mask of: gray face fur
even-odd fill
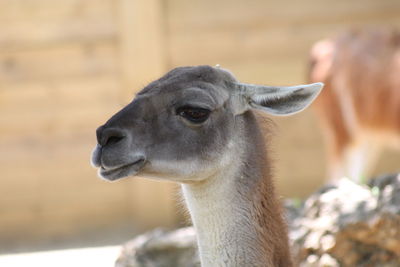
[[[240,127],[238,117],[252,108],[259,109],[275,115],[286,115],[295,113],[307,107],[318,94],[322,87],[322,83],[289,87],[273,87],[252,85],[239,83],[228,71],[208,66],[197,66],[195,67],[182,67],[174,69],[158,80],[151,83],[138,93],[133,101],[112,117],[102,126],[98,128],[97,133],[98,144],[92,154],[92,164],[99,169],[100,176],[108,180],[114,180],[139,173],[142,176],[186,182],[191,182],[205,179],[214,173],[226,160],[226,150],[232,146],[234,133]]]

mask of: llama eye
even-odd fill
[[[195,107],[185,106],[181,107],[176,110],[177,115],[178,115],[194,123],[201,123],[205,122],[208,118],[210,114],[211,111],[207,109]]]

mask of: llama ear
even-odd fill
[[[294,114],[301,111],[310,105],[312,102],[318,95],[323,87],[323,83],[318,83],[285,87],[275,87],[265,86],[237,83],[237,88],[239,91],[239,98],[236,104],[237,108],[237,115],[251,108],[262,110],[270,114],[281,116]]]

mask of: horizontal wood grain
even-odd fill
[[[2,26],[0,33],[0,49],[3,51],[9,51],[47,47],[67,42],[84,42],[105,39],[115,38],[117,29],[115,15],[115,1],[109,0],[62,0],[58,1],[46,0],[2,0],[0,3],[0,22]]]
[[[96,75],[116,73],[117,69],[116,58],[116,49],[114,43],[106,41],[104,42],[99,42],[62,45],[46,49],[34,50],[27,50],[9,53],[0,52],[0,79],[2,82],[0,88],[5,87],[7,83],[31,81],[50,81],[58,79],[64,79],[78,77],[83,77],[89,75]]]
[[[119,86],[119,82],[114,76],[95,76],[91,78],[54,82],[28,83],[9,85],[6,90],[0,90],[0,136],[5,139],[9,140],[26,139],[28,136],[41,138],[67,135],[71,132],[81,132],[96,128],[100,123],[104,123],[105,119],[122,107]]]
[[[316,0],[294,1],[289,0],[277,1],[270,1],[256,0],[252,1],[240,0],[228,0],[216,1],[208,0],[199,2],[195,1],[175,0],[170,0],[167,4],[169,15],[168,17],[169,25],[172,31],[179,29],[188,29],[188,31],[196,31],[207,28],[222,28],[234,30],[240,28],[244,29],[249,28],[273,28],[284,25],[289,26],[295,26],[304,23],[313,24],[324,23],[343,23],[350,24],[359,20],[367,20],[379,17],[385,19],[390,17],[397,16],[400,7],[400,3],[396,0],[386,0],[382,1],[368,0],[358,0],[348,1],[344,0],[332,1],[320,1]]]

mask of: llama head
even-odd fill
[[[97,137],[98,143],[92,154],[92,164],[99,169],[99,175],[108,180],[113,180],[138,174],[155,178],[172,180],[180,182],[193,182],[203,180],[210,176],[223,166],[229,164],[232,153],[227,152],[235,146],[234,137],[239,128],[242,115],[252,109],[259,109],[274,115],[287,115],[295,113],[307,107],[318,94],[322,87],[321,83],[288,87],[274,87],[262,86],[239,83],[229,71],[208,66],[197,66],[195,67],[182,67],[174,69],[161,78],[151,83],[136,95],[133,101],[113,116],[102,126],[97,129]]]

